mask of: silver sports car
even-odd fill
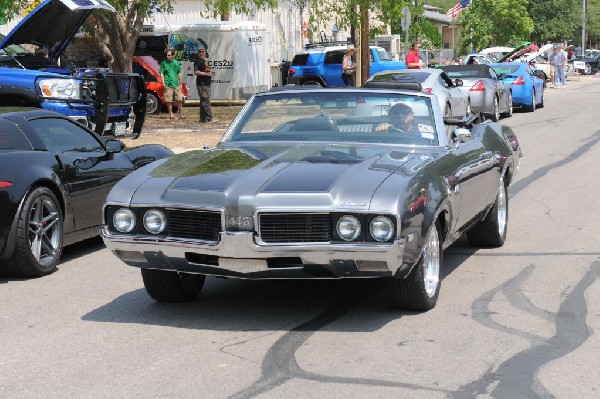
[[[435,96],[413,91],[402,91],[392,85],[386,89],[344,88],[284,88],[252,96],[215,148],[184,153],[150,164],[120,181],[108,195],[103,211],[105,224],[101,233],[108,248],[126,264],[140,268],[147,293],[157,301],[190,301],[200,293],[207,275],[251,279],[386,278],[392,304],[399,309],[427,310],[436,306],[443,273],[443,251],[465,232],[473,246],[498,247],[505,242],[508,218],[508,188],[518,168],[520,153],[518,141],[510,128],[490,122],[472,125],[469,119],[445,119]],[[454,125],[455,131],[448,138],[445,123]],[[363,112],[369,105],[379,111]]]
[[[480,65],[463,65],[445,66],[441,67],[451,79],[458,79],[462,80],[463,84],[459,89],[468,94],[470,98],[472,111],[476,113],[483,113],[497,123],[501,116],[511,117],[513,112],[511,89],[510,85],[501,81],[493,68],[486,64]]]
[[[468,92],[459,90],[463,83],[460,79],[456,80],[450,79],[442,69],[429,69],[413,69],[386,71],[379,72],[370,77],[365,84],[365,87],[375,87],[380,84],[385,83],[395,83],[404,84],[404,88],[409,84],[419,84],[421,90],[425,93],[435,95],[443,112],[443,116],[463,116],[472,114],[471,105]]]

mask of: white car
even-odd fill
[[[466,115],[471,114],[471,108],[469,95],[458,88],[462,85],[462,80],[458,79],[454,81],[448,77],[444,71],[440,69],[427,69],[412,69],[388,71],[384,71],[377,73],[367,80],[364,87],[377,87],[377,85],[388,83],[404,83],[408,86],[411,85],[425,93],[434,94],[438,100],[441,109],[445,116],[457,116],[461,117]]]

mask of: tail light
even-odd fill
[[[484,87],[484,83],[481,79],[480,81],[476,82],[470,89],[469,91],[474,92],[481,92],[486,91],[486,88]]]
[[[294,75],[296,71],[295,70],[295,69],[290,68],[288,71],[288,76],[290,76]]]
[[[522,75],[518,75],[520,76],[512,82],[512,85],[525,85],[525,82]]]
[[[13,185],[12,182],[8,181],[0,181],[0,188],[4,188],[11,187]]]
[[[431,94],[432,92],[432,88],[426,88],[421,91],[426,94]]]

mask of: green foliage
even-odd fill
[[[535,42],[544,43],[549,41],[554,42],[561,42],[565,40],[573,41],[580,34],[582,17],[582,1],[575,2],[572,0],[530,0],[527,8],[535,26],[530,39]]]
[[[464,47],[472,45],[476,50],[491,46],[515,46],[529,38],[534,29],[534,22],[528,15],[526,7],[527,0],[476,0],[460,13],[457,22],[463,26],[461,37]]]

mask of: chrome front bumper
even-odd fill
[[[347,244],[314,243],[302,244],[257,244],[254,233],[248,232],[221,232],[219,243],[161,237],[136,236],[112,234],[105,226],[101,231],[101,235],[107,247],[120,259],[127,264],[135,267],[178,271],[183,272],[253,279],[306,278],[340,278],[393,276],[397,275],[402,265],[405,242],[403,238],[387,244],[369,243]]]

